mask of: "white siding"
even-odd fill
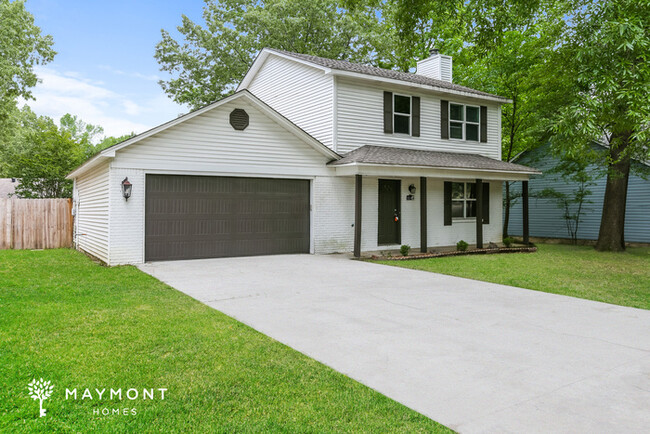
[[[75,208],[76,212],[75,219],[75,241],[78,248],[100,259],[109,264],[109,188],[109,164],[105,163],[84,174],[75,180]]]
[[[449,82],[452,82],[452,59],[450,56],[440,55],[436,55],[417,62],[416,74],[426,76],[432,78]]]
[[[333,77],[327,75],[321,70],[279,57],[271,54],[264,63],[249,86],[248,90],[322,143],[331,148],[333,143],[332,136],[333,126],[332,121],[333,99]]]
[[[110,264],[142,263],[144,259],[144,244],[145,178],[147,173],[186,174],[190,175],[312,178],[318,175],[330,175],[334,171],[325,166],[329,159],[286,130],[253,106],[240,100],[236,100],[207,112],[171,128],[118,151],[111,165],[111,231]],[[229,125],[229,114],[235,108],[244,108],[250,116],[250,125],[243,131],[236,131]],[[121,197],[120,182],[127,176],[134,186],[132,196],[127,202]]]
[[[314,206],[315,232],[314,237],[315,253],[320,254],[352,251],[354,238],[354,177],[330,178],[317,177],[314,182],[315,202]],[[444,226],[444,179],[429,178],[427,182],[427,243],[429,248],[455,245],[458,241],[463,240],[471,244],[476,244],[476,220],[453,221],[451,226]],[[401,245],[377,245],[378,227],[378,177],[363,177],[362,234],[361,251],[372,251],[398,249]],[[420,247],[420,192],[416,191],[414,200],[407,202],[408,186],[413,183],[419,191],[419,178],[390,178],[401,179],[401,244],[409,244],[414,251]],[[490,242],[501,243],[502,235],[502,200],[501,195],[502,183],[498,181],[490,181],[490,223],[483,226],[483,239],[485,246]],[[468,178],[468,183],[475,180]]]
[[[142,169],[153,171],[180,172],[196,172],[228,174],[284,175],[311,176],[331,173],[325,166],[329,159],[279,125],[259,110],[243,100],[237,100],[216,108],[118,151],[111,167]],[[249,126],[243,131],[234,130],[229,123],[229,114],[235,108],[245,109],[249,116]]]
[[[452,152],[474,153],[500,160],[501,151],[500,104],[451,96],[440,97],[431,93],[424,93],[420,90],[387,86],[379,86],[365,82],[348,80],[337,77],[337,120],[337,152],[343,154],[366,144]],[[461,103],[477,105],[486,105],[488,109],[488,143],[440,139],[440,99]],[[421,97],[421,136],[417,137],[401,134],[385,134],[383,126],[383,91]]]

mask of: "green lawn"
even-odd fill
[[[562,245],[540,244],[536,253],[526,253],[460,256],[401,261],[376,261],[385,264],[446,274],[587,299],[609,303],[646,309],[650,309],[650,248],[630,248],[624,253],[609,253],[597,252],[591,247]]]
[[[132,267],[109,268],[96,265],[80,253],[70,250],[0,251],[0,432],[24,432],[43,431],[88,432],[94,430],[105,432],[342,432],[450,432],[446,428],[329,368],[190,298]],[[138,388],[168,388],[164,400],[104,401],[92,400],[65,400],[65,389],[77,387],[80,399],[84,388]],[[53,395],[43,403],[48,415],[39,419],[39,404],[28,397],[27,384],[35,377],[51,380],[55,387]],[[94,415],[94,410],[136,408],[137,415]]]

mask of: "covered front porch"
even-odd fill
[[[479,248],[490,242],[500,243],[502,239],[502,181],[522,181],[524,243],[528,245],[528,202],[527,185],[529,176],[539,172],[534,169],[477,155],[370,146],[363,146],[330,165],[336,168],[336,176],[354,177],[354,257],[360,257],[362,252],[397,249],[404,243],[424,253],[433,247],[451,246],[462,240]]]

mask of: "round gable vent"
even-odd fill
[[[249,123],[249,116],[245,110],[241,109],[234,109],[230,114],[230,123],[232,127],[236,130],[243,130],[248,127]]]

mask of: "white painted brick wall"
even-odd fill
[[[110,207],[109,260],[109,265],[136,264],[144,262],[144,211],[145,189],[145,177],[144,170],[138,169],[128,169],[111,167],[109,179],[110,197],[111,203]],[[123,197],[121,191],[121,182],[126,176],[132,184],[132,195],[127,202]]]
[[[354,177],[319,177],[314,180],[314,237],[315,253],[322,254],[353,251],[354,234]],[[429,178],[427,184],[428,195],[427,199],[428,247],[433,248],[437,246],[452,246],[462,239],[471,244],[476,243],[476,226],[474,220],[462,221],[454,220],[451,226],[444,226],[444,180]],[[401,178],[401,218],[402,244],[409,244],[413,250],[420,248],[420,189],[419,178]],[[401,245],[377,245],[378,221],[377,217],[378,203],[378,177],[363,177],[362,232],[362,251],[370,251],[396,249]],[[500,242],[502,237],[501,217],[502,213],[501,182],[491,181],[490,186],[490,223],[483,226],[483,238],[485,246],[490,242]],[[416,190],[414,201],[406,201],[409,184],[415,184]]]

